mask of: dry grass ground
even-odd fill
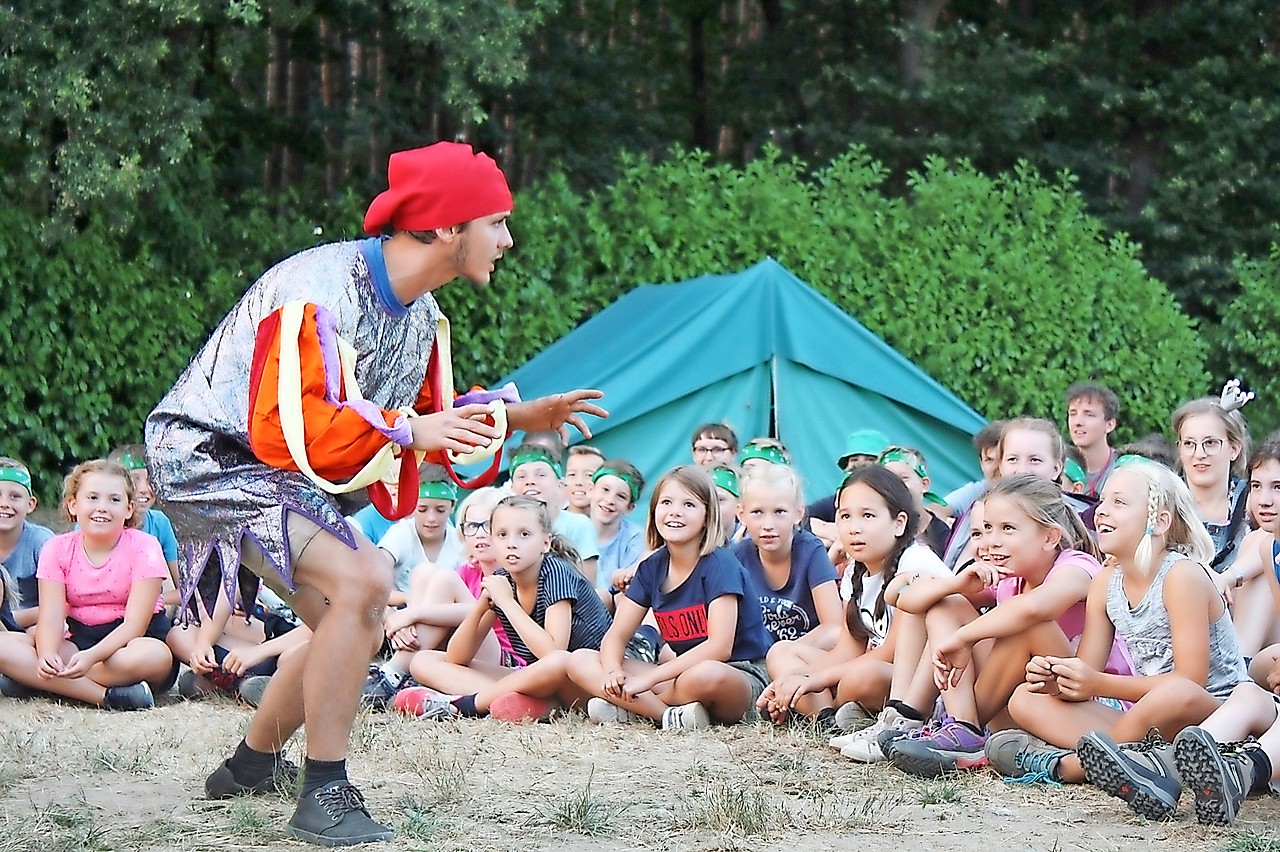
[[[1280,799],[1252,799],[1234,830],[1198,827],[1185,805],[1178,822],[1155,824],[1130,815],[1122,804],[1091,789],[1005,784],[987,772],[932,781],[911,778],[885,766],[859,766],[840,758],[809,732],[758,725],[680,735],[638,727],[600,729],[575,716],[521,728],[487,720],[435,724],[381,714],[361,714],[353,737],[352,776],[365,792],[373,813],[399,829],[397,841],[368,849],[424,850],[593,849],[712,850],[749,849],[825,850],[874,844],[876,849],[987,850],[1270,850],[1280,851]],[[229,701],[170,702],[148,713],[111,714],[38,700],[23,702],[0,698],[0,852],[89,852],[93,850],[227,850],[306,849],[282,835],[292,802],[276,796],[217,803],[202,799],[203,778],[241,737],[250,711]]]

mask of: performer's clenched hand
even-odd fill
[[[592,433],[580,415],[589,414],[603,418],[608,418],[608,411],[588,400],[603,398],[603,392],[597,390],[580,389],[523,402],[507,404],[507,414],[509,426],[514,431],[532,431],[557,430],[566,446],[570,440],[567,426],[572,425],[586,438],[592,438]]]
[[[486,446],[505,437],[489,420],[493,414],[487,404],[471,404],[433,414],[410,418],[413,439],[412,448],[428,452],[444,450],[459,453],[472,452],[477,446]]]

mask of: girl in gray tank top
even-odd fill
[[[1131,607],[1125,593],[1123,571],[1117,570],[1111,575],[1107,598],[1107,614],[1128,649],[1135,674],[1152,677],[1174,669],[1172,630],[1164,599],[1164,584],[1166,576],[1174,564],[1188,558],[1183,554],[1170,551],[1165,554],[1146,593],[1136,606]],[[1247,673],[1229,612],[1224,601],[1220,616],[1209,625],[1208,641],[1209,663],[1205,689],[1216,697],[1225,698],[1237,684],[1247,679]]]

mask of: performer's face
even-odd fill
[[[507,224],[510,210],[471,221],[458,235],[453,256],[453,261],[457,275],[479,285],[487,284],[495,270],[497,262],[507,250],[513,246],[513,240]]]

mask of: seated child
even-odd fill
[[[1247,675],[1227,608],[1205,565],[1215,552],[1185,483],[1167,468],[1140,458],[1118,466],[1105,482],[1097,512],[1098,544],[1109,560],[1090,587],[1083,635],[1074,657],[1035,655],[1027,665],[1025,683],[1017,688],[1009,705],[1010,716],[1023,730],[1002,731],[989,737],[986,751],[991,764],[1006,776],[1043,777],[1062,782],[1089,781],[1107,792],[1125,799],[1136,812],[1156,820],[1173,814],[1177,801],[1169,783],[1174,772],[1171,748],[1157,738],[1139,743],[1151,728],[1170,738],[1183,728],[1203,722]],[[1135,674],[1128,676],[1103,671],[1116,636],[1126,644]]]
[[[920,451],[911,447],[888,447],[878,459],[878,463],[897,475],[906,484],[916,503],[916,508],[922,522],[916,538],[940,557],[944,555],[950,529],[948,523],[933,513],[929,507],[942,504],[942,500],[930,490],[930,480],[927,474],[925,459]]]
[[[660,722],[663,729],[691,729],[705,727],[712,721],[730,725],[754,713],[754,702],[769,680],[763,662],[770,643],[744,567],[725,548],[713,482],[701,467],[683,465],[662,476],[654,490],[648,514],[647,543],[655,552],[641,562],[624,595],[617,596],[615,620],[598,651],[583,650],[570,655],[568,676],[579,689],[594,696],[588,703],[588,718],[599,723],[636,721],[645,718]],[[625,649],[651,609],[663,638],[676,656],[658,665],[624,658]]]
[[[216,601],[212,617],[206,612],[200,594],[194,597],[199,618],[198,623],[177,625],[169,632],[166,642],[176,658],[190,666],[179,675],[177,685],[179,696],[193,698],[214,694],[235,695],[255,707],[271,675],[275,672],[277,659],[284,652],[305,642],[311,633],[272,591],[255,583],[242,583],[241,590],[254,589],[259,599],[269,599],[288,614],[284,615],[261,606],[256,600],[245,613],[242,600],[234,612],[225,594],[209,596]],[[247,574],[247,569],[241,568],[241,579]]]
[[[770,465],[749,471],[741,481],[741,498],[738,513],[748,535],[730,549],[745,567],[760,604],[766,629],[774,643],[768,658],[770,662],[791,656],[785,650],[797,641],[825,651],[834,646],[841,630],[841,606],[835,570],[820,539],[799,527],[804,505],[798,476],[790,466]]]
[[[1280,545],[1277,541],[1277,514],[1280,510],[1280,433],[1265,440],[1251,455],[1248,465],[1248,492],[1246,509],[1259,528],[1248,533],[1240,545],[1239,554],[1230,567],[1214,577],[1219,589],[1227,598],[1243,652],[1247,659],[1254,657],[1265,647],[1280,642],[1280,587]]]
[[[580,569],[589,582],[595,585],[599,552],[594,527],[590,519],[580,514],[564,511],[568,504],[563,480],[564,470],[558,451],[540,445],[527,443],[520,446],[512,456],[510,462],[511,488],[517,495],[534,497],[546,504],[553,526],[552,532],[564,537],[579,555]]]
[[[455,570],[464,558],[464,547],[456,529],[450,521],[457,498],[457,487],[446,479],[442,468],[435,468],[432,478],[421,480],[419,488],[419,497],[414,514],[395,523],[377,544],[392,560],[394,568],[394,587],[389,600],[390,606],[399,607],[405,604],[412,572],[421,564],[428,563],[450,571]]]
[[[27,516],[36,509],[37,500],[33,492],[31,476],[26,466],[15,459],[0,456],[0,567],[5,570],[13,585],[12,593],[5,598],[3,612],[9,614],[5,629],[16,630],[29,628],[35,624],[37,615],[38,585],[36,574],[39,554],[46,543],[54,537],[54,533],[46,527],[29,521]]]
[[[37,574],[40,590],[37,622],[32,635],[16,632],[0,633],[0,673],[34,691],[47,692],[109,709],[144,709],[154,706],[153,688],[162,691],[172,685],[176,663],[163,641],[171,625],[163,610],[161,586],[168,573],[158,540],[128,525],[139,523],[132,481],[123,467],[103,459],[79,464],[64,481],[63,513],[80,528],[53,538],[41,552]]]
[[[1280,793],[1280,719],[1277,715],[1277,695],[1250,681],[1237,686],[1223,704],[1198,726],[1188,726],[1178,733],[1173,742],[1173,759],[1179,775],[1169,787],[1169,797],[1176,802],[1183,786],[1193,792],[1195,813],[1199,824],[1225,826],[1234,822],[1246,796],[1258,792]]]
[[[487,487],[471,491],[458,508],[458,525],[466,550],[466,560],[454,571],[424,563],[412,572],[407,605],[399,609],[390,608],[383,614],[384,629],[393,652],[389,660],[372,668],[363,690],[362,702],[367,706],[383,710],[405,683],[413,656],[419,651],[444,649],[451,636],[472,610],[481,593],[483,580],[498,569],[498,556],[491,544],[490,517],[498,502],[511,494],[504,488]],[[500,623],[496,623],[477,652],[476,659],[489,663],[516,666],[523,665],[514,655],[510,642]]]
[[[999,446],[1000,436],[1006,421],[1002,420],[994,420],[989,422],[974,435],[972,443],[978,455],[983,478],[965,484],[947,494],[943,498],[945,505],[936,507],[933,511],[941,517],[950,518],[958,517],[966,513],[985,491],[990,484],[998,478],[1000,465]]]
[[[491,545],[498,555],[498,570],[481,581],[481,591],[468,615],[455,632],[445,652],[423,651],[414,656],[409,667],[413,676],[423,687],[400,690],[394,701],[398,710],[432,719],[486,715],[494,698],[515,691],[542,698],[559,695],[570,705],[581,695],[568,684],[563,672],[570,657],[559,652],[598,648],[611,620],[594,589],[568,561],[553,554],[554,535],[546,505],[536,498],[512,496],[499,501],[489,520]],[[496,621],[501,624],[520,665],[490,663],[475,659]],[[435,691],[461,696],[455,699],[444,698]],[[572,551],[559,551],[572,559]]]
[[[844,623],[831,650],[795,642],[769,654],[769,669],[774,678],[757,702],[776,723],[798,714],[839,726],[855,724],[854,708],[884,709],[889,693],[896,642],[894,609],[885,597],[886,587],[904,567],[905,554],[916,548],[937,564],[936,573],[946,574],[935,556],[916,542],[916,529],[919,519],[912,496],[900,478],[883,467],[873,465],[856,468],[844,478],[836,494],[836,526],[842,549],[850,561],[845,574],[852,595],[846,607]],[[836,737],[831,744],[841,750],[853,741]],[[837,708],[847,704],[851,708],[837,721]],[[855,715],[866,719],[865,709]]]
[[[738,519],[737,513],[740,495],[740,470],[731,465],[717,465],[707,470],[714,484],[725,544],[739,541],[747,533]]]
[[[1038,476],[1023,474],[998,479],[983,498],[984,557],[951,578],[921,580],[900,593],[897,607],[924,616],[935,683],[940,690],[948,719],[922,736],[880,742],[881,748],[900,770],[929,778],[944,772],[987,765],[985,726],[1012,727],[1006,712],[1007,701],[1023,680],[1027,662],[1035,655],[1067,656],[1074,652],[1084,626],[1086,601],[1092,579],[1101,572],[1100,553],[1077,514],[1066,503],[1058,486]],[[1105,671],[1126,674],[1131,673],[1121,648],[1113,644]]]
[[[594,475],[605,462],[603,453],[597,448],[586,445],[576,445],[569,448],[565,464],[564,483],[567,502],[567,511],[589,517],[592,499],[591,495]]]
[[[644,486],[644,478],[636,467],[624,459],[607,460],[593,475],[590,516],[595,529],[600,552],[597,573],[597,584],[611,582],[615,572],[636,566],[645,549],[644,532],[626,517],[635,507]]]

